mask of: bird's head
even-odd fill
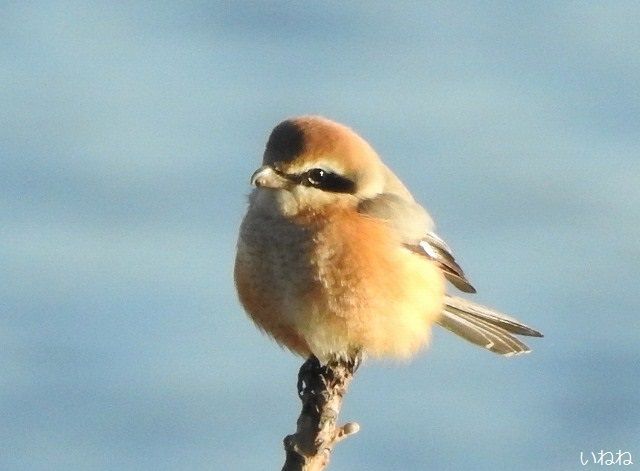
[[[350,128],[322,117],[314,116],[304,116],[283,121],[274,128],[268,140],[263,158],[263,165],[251,176],[251,183],[256,186],[259,192],[271,192],[286,215],[293,215],[306,210],[321,210],[330,205],[357,207],[358,202],[384,192],[389,172],[371,146]]]

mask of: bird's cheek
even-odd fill
[[[291,191],[297,203],[300,211],[305,210],[310,210],[317,211],[345,203],[348,199],[346,196],[339,193],[328,192],[313,188],[299,185]]]
[[[262,188],[257,188],[252,191],[249,198],[250,206],[253,210],[263,214],[277,216],[289,216],[297,213],[297,203],[291,193],[286,190],[277,190]]]
[[[299,213],[300,209],[300,205],[298,200],[293,192],[283,189],[273,192],[272,192],[276,202],[278,208],[281,214],[289,217],[294,216]]]

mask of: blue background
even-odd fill
[[[580,470],[580,451],[624,450],[640,461],[640,325],[637,265],[640,260],[640,12],[637,2],[397,2],[339,2],[2,2],[0,23],[0,470],[218,470],[281,469],[281,439],[293,430],[299,409],[294,381],[300,361],[256,332],[236,301],[232,279],[235,238],[249,191],[248,178],[259,162],[267,135],[277,122],[294,114],[319,113],[350,125],[368,139],[432,213],[478,290],[477,301],[498,307],[545,332],[546,339],[531,341],[532,355],[504,360],[437,330],[432,348],[410,363],[370,362],[360,370],[347,398],[341,419],[361,422],[362,432],[337,447],[332,468],[355,470]]]

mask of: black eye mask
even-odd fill
[[[319,189],[323,191],[337,193],[354,194],[356,191],[356,186],[353,181],[337,174],[333,172],[318,168],[317,167],[300,174],[289,174],[275,170],[280,176],[294,183]]]
[[[352,181],[335,173],[318,168],[314,168],[302,174],[297,176],[300,184],[313,187],[325,191],[340,193],[346,193],[351,194],[355,193],[355,183]]]

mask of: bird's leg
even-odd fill
[[[321,368],[321,365],[318,359],[312,354],[303,364],[299,370],[298,375],[297,387],[298,395],[301,399],[305,388],[309,387],[309,379],[317,370]]]
[[[364,362],[365,356],[364,352],[362,350],[358,350],[353,357],[353,374],[355,374],[363,362]]]

